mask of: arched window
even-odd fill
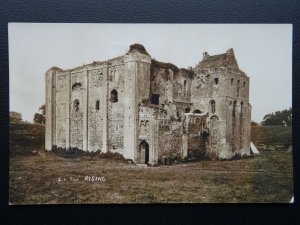
[[[81,86],[81,83],[77,83],[77,82],[72,85],[72,90],[76,90],[81,88],[82,84]]]
[[[213,120],[216,121],[220,119],[215,115],[213,115],[210,119],[211,120]]]
[[[119,81],[119,74],[115,69],[114,71],[114,81],[117,82]]]
[[[217,78],[214,79],[216,85],[218,85],[219,79]]]
[[[96,110],[99,110],[100,106],[100,101],[98,99],[96,102]]]
[[[246,82],[244,80],[243,85],[244,88],[246,86]]]
[[[145,124],[146,127],[149,126],[149,121],[147,120],[146,119]]]
[[[186,108],[185,109],[185,113],[189,113],[190,112],[190,108],[188,107]]]
[[[240,86],[239,88],[240,82],[240,80],[238,80],[237,83],[237,98],[239,95],[239,90]]]
[[[111,99],[110,97],[111,102],[118,102],[118,94],[117,90],[113,89],[111,92]]]
[[[241,105],[240,113],[242,116],[243,112],[243,106],[244,104],[242,100]]]
[[[236,99],[233,103],[233,107],[232,116],[235,117],[236,115],[236,102],[237,104]]]
[[[216,101],[212,100],[210,102],[210,109],[211,113],[215,113],[215,102]]]
[[[75,101],[74,99],[73,106],[76,112],[79,111],[79,104],[80,104],[78,99],[76,99]]]
[[[183,92],[185,96],[187,93],[187,82],[188,81],[184,80],[183,87]]]
[[[232,77],[231,82],[231,87],[233,84],[234,79]]]
[[[192,112],[194,113],[200,113],[202,112],[198,109],[197,109]]]
[[[110,81],[114,81],[114,71],[112,69],[110,72]]]

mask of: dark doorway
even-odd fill
[[[140,163],[144,164],[148,164],[149,160],[149,145],[146,141],[142,141],[140,145]]]
[[[190,108],[188,107],[186,108],[185,109],[185,113],[190,113]]]
[[[159,105],[159,99],[160,95],[158,94],[152,94],[151,97],[151,103],[157,105]]]

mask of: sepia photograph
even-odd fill
[[[9,205],[61,204],[115,204],[192,203],[294,203],[292,127],[292,46],[293,26],[289,24],[187,24],[41,23],[8,23],[9,61]]]

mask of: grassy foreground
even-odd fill
[[[203,161],[169,166],[151,167],[138,167],[120,160],[101,159],[95,156],[81,156],[73,158],[64,158],[51,152],[39,151],[36,156],[14,156],[10,158],[10,204],[71,204],[76,203],[80,204],[87,203],[99,204],[114,203],[230,203],[245,202],[256,203],[265,202],[269,203],[274,202],[288,203],[293,195],[292,153],[285,151],[262,152],[259,156],[251,157],[240,160],[214,161]],[[92,176],[98,177],[97,181],[92,181]],[[90,176],[90,181],[86,180],[86,176]]]

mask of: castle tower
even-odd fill
[[[143,46],[139,44],[130,45],[130,49],[124,57],[125,70],[124,97],[124,158],[129,159],[136,161],[138,145],[137,141],[138,137],[138,120],[139,122],[138,113],[139,104],[144,100],[149,100],[150,86],[150,72],[151,56],[147,52]]]
[[[53,145],[54,147],[56,144],[56,73],[62,69],[55,67],[53,67],[47,71],[45,75],[45,85],[46,93],[45,98],[46,112],[45,133],[45,149],[47,150],[51,150]]]
[[[248,155],[250,152],[248,136],[250,135],[251,107],[249,100],[249,79],[244,72],[240,70],[233,49],[228,49],[225,53],[217,55],[209,55],[206,51],[203,55],[203,60],[195,67],[195,74],[196,78],[193,84],[193,90],[194,96],[191,100],[193,103],[193,110],[196,109],[209,113],[209,128],[211,133],[210,137],[208,154],[218,158],[230,158],[237,154],[242,155]]]

